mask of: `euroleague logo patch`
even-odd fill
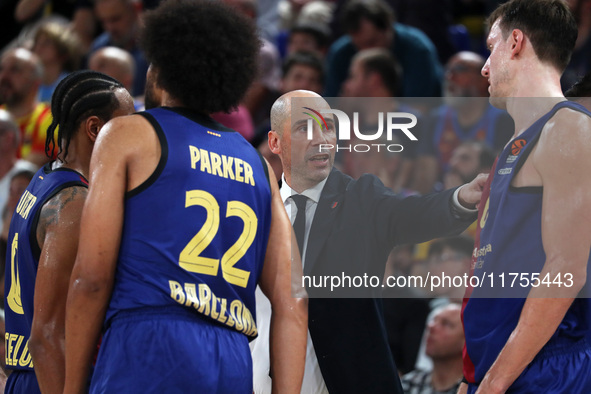
[[[506,162],[508,164],[513,163],[517,158],[519,154],[527,142],[525,139],[519,139],[512,142],[510,150],[511,150],[511,154],[508,155]]]
[[[514,140],[511,146],[511,154],[515,156],[516,156],[520,153],[522,149],[526,144],[526,140],[524,139]]]

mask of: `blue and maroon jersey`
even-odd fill
[[[159,108],[141,113],[155,129],[161,145],[161,158],[156,170],[146,182],[127,194],[125,203],[124,223],[113,291],[106,318],[106,325],[118,312],[163,307],[180,306],[203,318],[209,319],[252,338],[257,335],[255,312],[255,289],[263,266],[270,228],[271,196],[267,168],[257,151],[238,133],[226,128],[209,118],[185,109]]]
[[[6,333],[5,337],[6,351],[6,363],[7,369],[33,371],[33,363],[28,348],[28,343],[31,331],[34,309],[34,291],[38,265],[41,252],[36,235],[41,209],[50,199],[66,188],[74,186],[88,187],[88,183],[82,175],[75,171],[65,168],[52,169],[52,163],[48,163],[37,172],[22,195],[12,217],[10,225],[5,270],[5,315]]]
[[[512,180],[524,163],[537,142],[546,123],[559,109],[567,108],[591,115],[585,108],[576,103],[562,101],[508,144],[497,158],[484,189],[479,209],[475,247],[472,258],[471,274],[480,278],[493,274],[495,288],[491,289],[490,280],[481,287],[468,288],[464,299],[462,316],[466,341],[464,352],[464,375],[468,382],[477,384],[482,380],[504,346],[517,324],[530,287],[511,285],[513,279],[508,273],[540,273],[546,260],[542,240],[541,227],[543,187],[515,187],[511,185]],[[583,340],[591,334],[591,301],[587,298],[578,298],[573,303],[555,333],[538,355],[542,357],[558,349],[566,348]],[[500,278],[503,273],[505,277],[503,289]]]

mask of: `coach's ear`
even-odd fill
[[[85,124],[85,131],[89,139],[94,143],[100,130],[104,125],[105,124],[99,117],[95,116],[91,116],[86,119]]]
[[[268,132],[268,144],[270,149],[272,153],[277,154],[277,155],[281,153],[281,144],[279,136],[277,132],[272,130]]]
[[[518,29],[513,29],[510,39],[511,41],[511,59],[514,59],[522,51],[525,38],[525,37],[522,30]]]

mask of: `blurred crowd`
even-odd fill
[[[403,144],[403,151],[366,154],[348,151],[337,153],[337,167],[355,178],[365,173],[377,174],[384,184],[401,194],[423,194],[464,184],[482,172],[489,172],[497,154],[513,135],[513,122],[506,112],[493,108],[488,102],[488,80],[480,74],[487,57],[485,17],[503,0],[218,0],[231,4],[257,23],[260,33],[259,76],[234,112],[214,114],[215,120],[238,131],[269,160],[279,181],[282,172],[280,160],[267,148],[271,104],[283,93],[300,89],[313,91],[326,97],[349,98],[383,112],[402,110],[416,114],[419,120],[416,130],[418,141]],[[50,159],[45,154],[46,131],[51,121],[51,96],[58,83],[73,70],[92,69],[117,78],[134,97],[136,110],[144,109],[144,90],[148,65],[138,38],[144,11],[157,7],[160,0],[7,0],[0,2],[1,47],[0,70],[0,255],[5,256],[8,222],[20,196],[36,170]],[[430,292],[412,288],[389,289],[384,302],[392,352],[408,392],[453,392],[462,375],[461,358],[463,339],[459,305],[464,289],[450,286]],[[460,276],[468,272],[474,228],[459,237],[439,240],[427,244],[398,247],[391,254],[386,275],[422,275],[437,272]],[[591,0],[567,0],[580,27],[574,53],[561,81],[565,92],[591,70]],[[589,96],[589,77],[575,94]],[[360,122],[375,131],[375,117]]]

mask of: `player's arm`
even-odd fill
[[[43,393],[63,393],[65,377],[65,311],[68,287],[78,245],[81,213],[88,189],[82,186],[75,186],[64,189],[46,203],[41,210],[37,230],[37,240],[41,250],[34,293],[34,312],[29,347],[40,388]]]
[[[66,376],[65,393],[81,393],[86,391],[87,378],[112,290],[123,222],[124,198],[127,181],[127,162],[130,150],[135,148],[138,142],[131,141],[129,130],[125,130],[128,125],[128,118],[118,118],[112,120],[102,128],[95,144],[90,166],[90,185],[86,202],[82,215],[78,252],[72,273],[67,301],[66,324]]]
[[[272,218],[269,238],[263,270],[259,285],[270,301],[272,308],[270,336],[270,351],[273,392],[286,393],[300,393],[304,370],[306,349],[307,329],[307,300],[305,292],[301,285],[302,269],[299,253],[295,252],[292,256],[291,245],[298,245],[280,195],[276,182],[271,181],[272,197]],[[272,169],[268,164],[269,174],[273,174]]]
[[[548,274],[552,281],[559,275],[564,285],[540,286],[531,290],[523,308],[518,324],[479,387],[479,393],[503,393],[518,377],[555,332],[574,299],[585,284],[587,263],[591,246],[591,193],[591,176],[591,157],[588,153],[591,149],[591,119],[585,115],[568,110],[560,110],[545,127],[537,147],[532,153],[533,163],[542,180],[543,187],[542,226],[542,238],[546,260],[539,277],[543,278]],[[566,274],[572,275],[572,287],[564,286]]]

